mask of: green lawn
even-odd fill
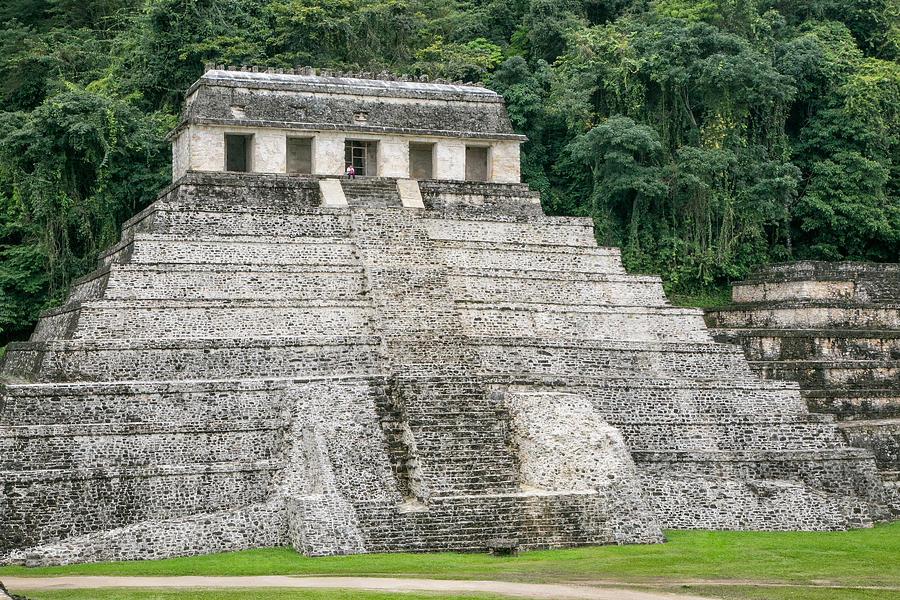
[[[668,531],[668,544],[644,546],[611,546],[522,553],[518,558],[496,558],[481,554],[393,554],[306,558],[287,548],[279,548],[154,561],[103,563],[32,569],[17,567],[0,567],[0,580],[7,576],[100,575],[162,576],[167,575],[379,575],[461,579],[490,579],[538,582],[568,582],[609,581],[641,583],[654,588],[732,599],[886,600],[900,596],[897,591],[883,590],[808,588],[821,583],[858,588],[877,586],[900,587],[900,521],[869,529],[820,533],[798,532],[740,532]],[[65,592],[31,594],[39,600],[46,598],[231,598],[234,592],[191,593],[130,591],[126,594],[115,597],[96,590],[86,596]],[[340,591],[304,592],[268,591],[270,598],[345,598]],[[353,592],[355,598],[417,598],[407,594],[396,596]],[[797,587],[753,587],[755,583],[794,583]],[[742,585],[722,586],[711,580],[728,580]]]
[[[874,590],[842,588],[838,589],[793,587],[789,588],[755,586],[685,586],[678,589],[672,589],[668,591],[683,592],[698,596],[713,598],[720,600],[896,600],[899,592],[892,590]],[[34,600],[44,600],[39,597]]]
[[[883,585],[900,587],[900,521],[868,529],[820,533],[798,532],[739,532],[667,531],[667,544],[644,546],[610,546],[522,553],[518,558],[497,558],[482,554],[388,554],[314,558],[305,558],[288,547],[163,560],[89,564],[46,568],[0,567],[0,581],[3,576],[96,575],[266,575],[270,574],[387,575],[425,576],[439,578],[485,578],[525,580],[535,582],[572,581],[591,579],[613,579],[625,581],[643,581],[657,579],[748,579],[803,583],[818,580],[826,580],[838,585],[865,586]]]

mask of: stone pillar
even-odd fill
[[[183,129],[172,142],[172,153],[173,157],[172,174],[172,180],[175,181],[185,174],[188,169],[191,168],[190,161],[190,133],[188,129]]]
[[[252,131],[252,151],[253,157],[249,170],[250,172],[269,173],[286,173],[286,140],[285,131],[267,128],[261,128]]]
[[[520,155],[519,142],[511,141],[500,141],[494,143],[491,148],[490,157],[490,168],[489,181],[500,183],[520,183]]]
[[[457,140],[441,140],[435,143],[435,161],[433,177],[436,179],[465,180],[465,142]]]
[[[312,151],[313,157],[312,169],[314,174],[323,175],[333,175],[340,176],[344,174],[344,149],[345,135],[341,133],[322,132],[315,134]]]
[[[191,125],[186,134],[190,136],[189,143],[190,169],[210,171],[225,171],[225,145],[224,141],[225,129],[199,125]]]
[[[381,177],[409,178],[409,147],[408,140],[394,136],[381,138],[378,145],[377,168],[377,175]]]

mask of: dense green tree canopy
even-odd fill
[[[70,281],[90,270],[99,251],[115,240],[122,222],[150,202],[167,180],[170,154],[162,136],[174,124],[185,89],[201,74],[204,62],[290,67],[302,64],[362,71],[385,70],[482,81],[504,95],[514,127],[530,139],[523,147],[523,178],[541,192],[548,213],[592,216],[600,243],[621,245],[629,270],[661,273],[669,292],[690,297],[721,289],[755,263],[803,258],[899,261],[900,249],[900,0],[6,0],[0,9],[0,344],[27,335],[39,310],[59,301]]]

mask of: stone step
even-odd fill
[[[349,215],[346,210],[338,212],[334,209],[311,209],[306,207],[274,205],[269,207],[250,207],[239,204],[223,204],[210,202],[200,206],[190,203],[157,204],[153,211],[125,231],[125,236],[137,232],[187,236],[193,237],[210,235],[225,236],[270,236],[275,232],[281,237],[289,238],[318,237],[342,238],[350,235]]]
[[[618,249],[600,248],[563,247],[547,245],[472,243],[451,241],[447,242],[436,242],[439,255],[447,266],[454,267],[488,269],[511,269],[614,274],[625,274]]]
[[[483,382],[494,388],[498,386],[503,390],[507,386],[514,390],[521,386],[530,388],[547,389],[571,387],[580,390],[595,388],[607,388],[613,390],[646,389],[661,396],[672,395],[685,391],[690,392],[707,393],[726,392],[732,390],[763,393],[773,392],[799,394],[799,386],[796,382],[777,380],[766,380],[752,373],[745,376],[733,372],[726,378],[714,373],[703,375],[683,377],[672,375],[661,375],[649,372],[637,376],[591,375],[573,372],[565,375],[520,375],[514,376],[485,374]],[[697,344],[695,349],[702,352],[723,352],[740,356],[740,352],[727,345],[715,344],[708,347]],[[616,344],[615,348],[620,349],[648,348],[646,344]],[[475,340],[481,344],[491,343],[485,337]],[[560,344],[552,343],[549,347],[555,347]],[[533,340],[525,340],[525,343],[533,343]],[[659,345],[663,348],[669,345]],[[656,345],[648,345],[652,348]]]
[[[548,245],[575,246],[595,248],[596,242],[593,232],[593,224],[589,222],[520,222],[476,220],[456,220],[443,218],[441,219],[423,219],[422,223],[430,238],[434,240],[469,242],[473,241],[499,243],[522,243]]]
[[[454,300],[467,302],[524,304],[528,303],[551,304],[563,306],[620,306],[624,307],[645,306],[661,307],[669,305],[659,281],[651,283],[640,280],[629,280],[628,276],[614,276],[620,281],[592,280],[581,278],[568,278],[564,279],[486,275],[472,276],[455,274],[447,278]]]
[[[687,452],[700,451],[738,451],[749,448],[761,451],[816,451],[842,448],[846,444],[832,423],[731,423],[721,425],[655,423],[631,424],[611,420],[610,424],[615,426],[622,434],[629,448],[639,448],[643,451]]]
[[[235,264],[206,265],[194,264],[112,264],[96,270],[72,283],[65,306],[81,301],[103,299],[270,299],[274,297],[289,299],[319,299],[358,298],[366,294],[366,283],[361,266],[351,265],[328,266],[320,265],[257,265]]]
[[[752,368],[766,378],[798,381],[803,389],[814,388],[890,388],[900,385],[900,360],[886,361],[860,360],[789,360],[780,361],[749,361]]]
[[[244,461],[201,465],[159,465],[147,467],[120,467],[0,472],[0,481],[4,481],[4,494],[0,496],[0,514],[4,515],[4,536],[0,541],[0,553],[7,549],[28,547],[141,522],[172,518],[245,506],[264,501],[273,472],[281,465],[273,461]],[[48,486],[52,486],[52,496],[47,493]]]
[[[500,216],[507,216],[514,219],[543,217],[539,193],[529,189],[528,184],[441,180],[420,180],[419,185],[424,203],[429,210],[444,214],[449,218],[460,218],[464,215],[493,218]]]
[[[578,492],[511,493],[507,494],[439,497],[433,498],[419,511],[399,512],[397,507],[369,502],[356,504],[355,508],[373,551],[386,552],[402,550],[429,551],[487,551],[487,540],[495,538],[509,538],[518,540],[520,550],[533,550],[615,542],[615,533],[625,517],[611,511],[609,498],[591,490]],[[651,534],[649,524],[632,516],[630,524],[637,539],[649,542],[660,539]]]
[[[566,376],[572,373],[594,377],[639,377],[648,373],[659,376],[712,378],[726,373],[728,377],[745,378],[753,377],[740,349],[731,346],[707,344],[641,342],[626,342],[583,340],[579,343],[561,339],[521,338],[514,340],[507,338],[478,338],[483,367],[486,372],[494,373]]]
[[[900,470],[900,418],[846,421],[839,423],[838,426],[846,437],[848,442],[853,446],[869,450],[874,454],[876,463],[880,470]]]
[[[900,482],[900,470],[880,470],[879,473],[883,480],[887,482]]]
[[[359,299],[367,294],[365,277],[361,266],[284,265],[280,266],[223,264],[217,265],[166,264],[148,265],[112,265],[103,293],[105,299],[173,299],[240,300],[318,300]],[[82,299],[100,297],[85,295]]]
[[[715,385],[706,386],[694,379],[682,379],[682,387],[658,386],[639,377],[625,382],[599,378],[581,383],[569,381],[565,388],[586,397],[606,421],[624,423],[651,421],[660,424],[703,424],[712,418],[717,425],[738,424],[749,421],[761,423],[790,423],[808,420],[807,406],[796,389],[780,389],[776,387],[766,387],[761,380],[733,379],[717,381]]]
[[[231,236],[210,236],[196,237],[143,233],[136,233],[133,241],[110,249],[109,253],[100,255],[100,267],[113,263],[133,263],[152,264],[165,263],[190,264],[313,265],[359,265],[354,245],[342,238],[310,238],[254,237],[242,238]]]
[[[895,329],[900,319],[900,303],[882,304],[839,303],[835,302],[818,304],[787,302],[783,301],[770,303],[742,303],[714,309],[707,312],[707,318],[711,327],[727,329],[734,328],[832,329],[837,328],[887,330]]]
[[[816,469],[814,460],[789,465],[778,474],[751,476],[758,471],[763,471],[766,465],[747,463],[747,475],[741,472],[728,472],[730,465],[710,461],[707,466],[719,468],[715,473],[703,469],[702,474],[690,472],[699,464],[674,462],[657,465],[637,465],[642,474],[642,485],[652,511],[660,517],[660,525],[666,529],[688,529],[697,526],[707,529],[784,531],[833,531],[872,526],[871,514],[887,514],[885,507],[877,507],[859,500],[852,490],[838,489],[833,493],[823,493],[818,482],[807,474]],[[854,466],[833,470],[847,481],[857,475]],[[871,485],[882,488],[883,484],[872,481]]]
[[[812,329],[714,329],[709,331],[716,341],[741,344],[749,358],[755,360],[792,360],[825,359],[832,360],[851,359],[900,360],[900,330]]]
[[[744,281],[733,284],[734,302],[775,301],[802,301],[853,300],[863,302],[889,300],[900,301],[900,268],[897,264],[885,263],[800,261],[757,267]]]
[[[811,411],[832,413],[844,421],[900,417],[900,390],[887,388],[877,389],[866,389],[842,388],[830,386],[824,389],[804,389],[802,394]]]
[[[796,303],[802,302],[819,305],[830,302],[845,303],[849,301],[858,303],[881,302],[900,303],[900,286],[897,282],[897,275],[877,279],[837,280],[817,280],[803,279],[781,282],[745,281],[733,284],[733,301],[737,303],[787,302]]]
[[[309,338],[221,339],[64,341],[13,343],[0,359],[0,374],[35,381],[112,381],[205,380],[217,378],[251,378],[377,375],[380,371],[379,340],[369,336],[340,336]]]
[[[228,300],[98,300],[71,304],[62,308],[45,311],[31,339],[36,342],[54,339],[80,339],[89,340],[122,339],[253,338],[301,336],[348,335],[366,335],[371,333],[371,306],[368,301],[353,300],[284,302]]]
[[[183,465],[218,463],[248,460],[267,460],[276,457],[281,441],[280,421],[258,421],[239,425],[227,422],[205,422],[201,425],[179,423],[125,424],[66,424],[31,426],[0,426],[0,471],[24,471],[54,469],[80,469],[138,467],[148,467],[156,465]]]
[[[168,381],[119,383],[54,383],[6,385],[3,390],[5,404],[0,412],[0,425],[47,425],[71,422],[76,414],[78,423],[153,423],[157,422],[194,423],[226,421],[240,427],[250,421],[279,419],[281,412],[288,402],[286,397],[291,386],[299,383],[286,380],[216,380],[180,382]]]
[[[711,341],[704,323],[701,310],[692,308],[626,306],[616,307],[561,304],[517,303],[485,303],[458,301],[457,305],[465,332],[475,336],[528,337],[574,339],[651,341],[656,342],[679,341],[701,343]]]

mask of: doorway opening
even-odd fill
[[[466,146],[465,155],[465,179],[469,181],[487,181],[488,177],[488,148],[481,146]]]
[[[248,172],[251,168],[251,157],[252,135],[225,134],[225,167],[226,171],[241,172]]]
[[[418,180],[433,178],[433,166],[434,144],[422,143],[409,143],[409,167],[410,177]]]
[[[377,176],[377,141],[352,140],[345,140],[345,169],[352,165],[356,176]]]
[[[286,143],[286,172],[292,174],[312,174],[312,138],[294,138],[288,137]]]

